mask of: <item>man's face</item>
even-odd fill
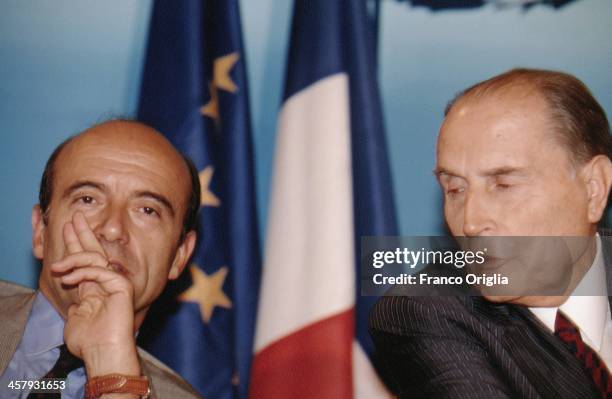
[[[588,217],[586,188],[572,163],[568,150],[555,140],[544,100],[534,95],[509,94],[481,100],[464,100],[457,104],[442,125],[437,150],[437,168],[440,184],[444,192],[444,210],[449,229],[454,236],[479,236],[483,235],[506,236],[571,236],[590,235],[593,226]]]
[[[140,320],[150,305],[160,294],[168,280],[178,277],[191,253],[195,237],[192,231],[183,242],[179,242],[190,188],[189,172],[181,157],[160,137],[141,125],[124,122],[112,122],[98,127],[76,138],[64,148],[55,163],[52,195],[46,224],[39,220],[34,225],[34,254],[44,261],[40,282],[41,288],[62,312],[77,299],[76,289],[60,285],[59,278],[51,273],[49,265],[67,256],[64,227],[73,220],[74,212],[81,212],[104,250],[112,268],[127,277],[134,286],[135,310]],[[34,223],[37,217],[35,208]]]
[[[555,140],[545,101],[535,94],[524,95],[517,91],[501,95],[493,95],[479,99],[462,99],[454,107],[443,123],[438,141],[436,170],[439,182],[444,192],[444,209],[446,222],[453,236],[481,237],[486,236],[585,236],[594,234],[594,222],[589,218],[587,188],[580,176],[579,168],[574,166],[567,149]],[[525,279],[533,278],[537,271],[526,269]],[[558,269],[556,275],[565,275]]]

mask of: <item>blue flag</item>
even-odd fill
[[[138,119],[158,129],[181,151],[193,160],[198,170],[202,189],[197,248],[188,267],[179,280],[171,284],[152,310],[139,335],[141,345],[188,380],[206,398],[244,398],[247,394],[260,275],[260,258],[255,206],[253,161],[245,59],[242,43],[238,0],[213,1],[185,0],[179,1],[159,0],[154,2],[140,96]]]
[[[367,330],[367,322],[369,312],[377,297],[361,296],[360,264],[361,254],[360,245],[362,236],[389,236],[398,234],[393,190],[388,158],[382,108],[379,94],[376,46],[378,25],[374,22],[378,19],[365,12],[366,8],[360,4],[363,0],[350,1],[348,8],[352,14],[346,23],[347,47],[343,64],[349,76],[351,139],[352,152],[353,188],[356,264],[356,335],[365,352],[371,355],[373,351],[373,344]]]

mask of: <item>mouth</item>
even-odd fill
[[[115,259],[111,259],[110,261],[109,259],[108,267],[112,270],[116,272],[125,276],[127,276],[131,274],[129,270],[119,261]]]
[[[499,258],[490,256],[486,256],[484,264],[478,266],[481,272],[491,272],[500,269],[509,262],[509,259]]]

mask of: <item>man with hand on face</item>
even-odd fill
[[[197,173],[189,161],[181,156],[162,135],[144,124],[128,121],[110,121],[95,126],[61,144],[54,152],[47,163],[40,187],[40,202],[32,211],[33,253],[43,263],[37,292],[0,281],[0,397],[5,398],[60,398],[59,394],[30,392],[30,387],[15,389],[15,381],[39,381],[43,378],[68,378],[60,391],[62,398],[102,397],[107,398],[137,398],[141,397],[186,398],[199,397],[192,387],[166,366],[136,346],[135,335],[152,303],[161,293],[169,279],[177,279],[192,254],[196,239],[195,227],[200,195]]]
[[[597,235],[597,226],[607,205],[612,178],[612,144],[609,125],[603,110],[583,84],[571,75],[552,71],[516,69],[473,86],[458,95],[448,106],[438,139],[436,175],[444,193],[444,215],[452,236],[482,239],[499,236],[561,237],[569,242],[569,237],[589,238],[580,251],[576,251],[568,268],[560,265],[549,274],[562,274],[566,289],[556,295],[505,294],[501,295],[431,297],[386,296],[380,299],[370,315],[370,329],[382,362],[387,381],[400,398],[612,398],[612,381],[607,367],[612,367],[612,326],[609,297],[612,287],[612,255],[606,245],[606,238]],[[537,262],[523,281],[526,285],[538,271]],[[588,292],[588,296],[579,296],[579,292]]]

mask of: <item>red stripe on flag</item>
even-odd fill
[[[253,364],[250,392],[250,399],[277,399],[284,398],[303,399],[310,398],[327,399],[351,399],[353,395],[352,372],[352,343],[354,336],[354,308],[350,310],[312,324],[273,343],[256,354]]]

